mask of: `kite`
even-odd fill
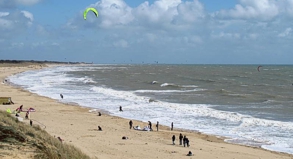
[[[261,67],[263,66],[258,66],[257,70],[258,70],[259,73],[260,71],[260,67]]]
[[[94,8],[88,8],[84,11],[83,18],[84,16],[84,20],[86,20],[87,13],[90,11],[95,12],[93,13],[97,16],[95,17],[98,17],[98,11]]]

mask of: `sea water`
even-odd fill
[[[156,122],[169,126],[173,122],[175,128],[180,128],[199,131],[208,134],[227,137],[226,141],[245,145],[261,147],[265,149],[293,154],[293,65],[264,65],[258,70],[256,65],[146,65],[100,65],[78,66],[60,66],[25,72],[8,77],[11,82],[31,92],[67,103],[76,103],[83,106],[104,110],[113,115],[136,120]],[[123,112],[119,112],[119,106],[123,107]],[[59,98],[62,93],[65,99]]]

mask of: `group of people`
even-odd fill
[[[184,147],[188,147],[190,146],[189,141],[189,140],[186,136],[186,135],[183,136],[181,132],[179,135],[179,145],[182,145],[182,143]],[[151,121],[148,121],[148,129],[149,127],[150,131],[153,131],[152,126],[152,125]],[[129,122],[129,128],[132,129],[133,127],[133,122],[131,119]],[[172,142],[174,146],[175,144],[176,137],[174,134],[172,137]],[[159,130],[159,122],[157,120],[156,128],[158,132]],[[187,156],[191,156],[193,155],[191,151],[189,151],[187,155]],[[171,131],[173,131],[173,121],[171,124]],[[119,111],[123,111],[121,105],[119,108]]]
[[[182,133],[180,133],[179,138],[179,145],[182,145],[182,141],[183,142],[183,146],[186,147],[186,146],[189,147],[190,146],[189,143],[189,139],[184,135],[183,137]],[[176,138],[174,134],[172,137],[172,142],[174,146],[175,144],[175,140]]]

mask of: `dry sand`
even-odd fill
[[[0,85],[0,97],[11,97],[15,105],[0,105],[0,110],[5,110],[9,108],[13,110],[22,105],[25,110],[32,106],[37,111],[31,113],[30,118],[34,121],[33,124],[38,124],[50,134],[54,136],[63,138],[65,143],[74,145],[93,158],[106,159],[148,159],[157,158],[161,159],[165,158],[174,159],[184,158],[205,159],[292,159],[293,155],[269,151],[262,149],[226,143],[221,139],[214,136],[202,134],[197,132],[176,129],[176,123],[174,123],[174,131],[170,131],[170,127],[160,125],[159,132],[155,131],[150,132],[144,131],[137,131],[129,128],[129,120],[109,115],[102,113],[102,116],[98,116],[97,113],[89,113],[88,108],[61,103],[55,100],[37,95],[5,83]],[[0,64],[0,82],[4,81],[5,77],[17,73],[28,70],[36,69],[40,69],[41,65],[22,65],[24,64],[10,65]],[[190,147],[185,147],[178,145],[178,137],[180,133],[187,136],[190,141]],[[133,120],[133,125],[140,125],[140,127],[147,126],[146,122],[137,121]],[[176,145],[172,145],[171,136],[176,134]],[[195,156],[186,156],[188,151],[192,151]],[[127,136],[129,140],[122,140],[122,136]],[[98,126],[102,127],[103,131],[97,131]],[[154,129],[157,121],[152,121]],[[25,112],[20,114],[24,119]],[[29,123],[29,120],[24,120],[24,122]]]

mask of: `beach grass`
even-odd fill
[[[2,150],[3,148],[3,153],[0,153],[0,158],[10,154],[10,156],[17,155],[22,155],[26,156],[29,154],[31,158],[40,159],[89,159],[90,157],[85,154],[80,150],[71,145],[64,143],[60,142],[57,138],[54,137],[49,134],[38,125],[32,126],[19,121],[15,117],[8,113],[0,110],[0,146]]]

